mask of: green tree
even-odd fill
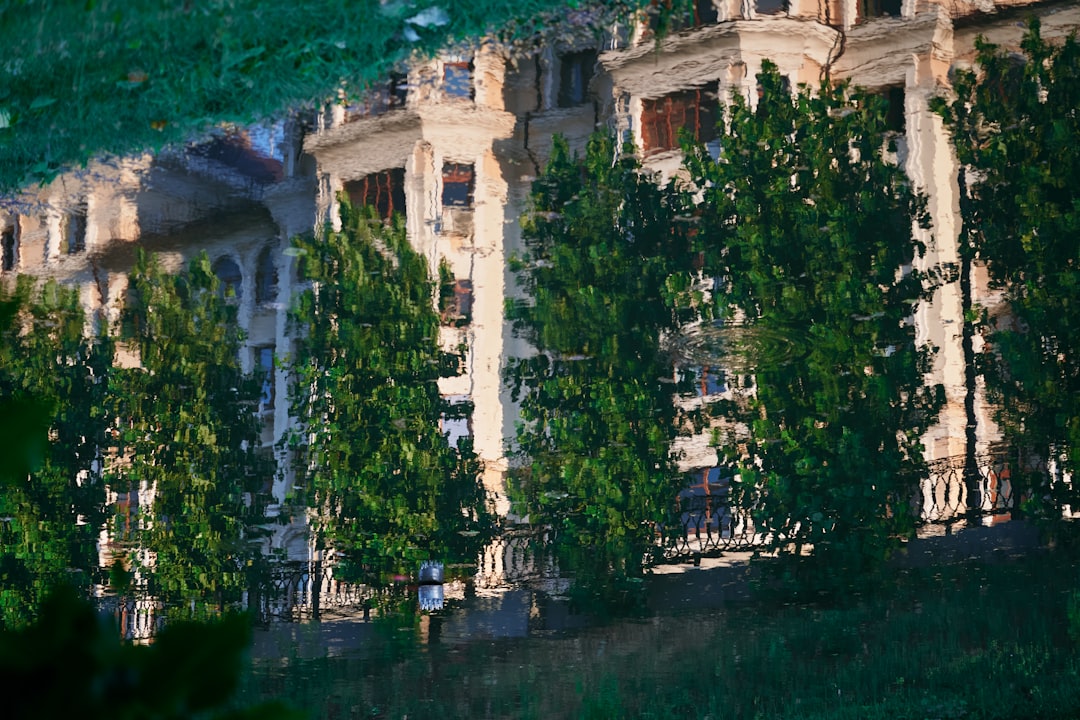
[[[295,239],[301,278],[310,285],[297,299],[292,312],[298,336],[293,362],[292,409],[302,428],[293,441],[298,498],[310,506],[317,548],[332,548],[339,558],[338,575],[377,586],[385,584],[391,574],[415,572],[421,561],[432,559],[451,563],[472,563],[493,529],[488,500],[480,479],[480,465],[467,438],[452,447],[439,427],[441,417],[471,412],[470,407],[453,407],[439,394],[438,379],[460,374],[463,348],[448,353],[439,346],[440,315],[436,310],[436,288],[425,258],[410,247],[400,215],[385,225],[370,208],[354,208],[343,202],[341,232],[328,230],[319,237]]]
[[[936,107],[952,131],[961,170],[962,239],[967,256],[986,264],[993,286],[1002,292],[1005,312],[993,316],[985,312],[978,325],[992,349],[981,366],[1000,423],[1009,441],[1041,458],[1057,461],[1060,473],[1075,473],[1080,466],[1080,333],[1080,191],[1077,187],[1080,171],[1080,46],[1073,35],[1055,48],[1041,38],[1039,20],[1033,19],[1022,43],[1022,58],[983,41],[977,42],[979,71],[960,71],[954,80],[955,100],[938,100]],[[1035,497],[1052,496],[1054,509],[1080,499],[1064,482],[1048,487],[1042,473],[1030,473],[1025,482],[1039,484]]]
[[[705,273],[717,278],[716,313],[732,333],[787,338],[790,350],[777,359],[763,352],[745,359],[754,374],[754,386],[742,394],[743,401],[717,408],[730,421],[724,443],[732,460],[740,460],[743,485],[756,488],[756,522],[776,550],[795,550],[809,543],[838,570],[871,565],[888,553],[897,538],[913,533],[913,517],[909,505],[925,468],[919,439],[936,416],[941,389],[924,387],[927,351],[916,347],[912,315],[927,291],[928,277],[909,268],[923,246],[912,233],[927,222],[922,203],[897,165],[886,157],[891,145],[882,99],[842,86],[824,85],[815,93],[804,87],[792,95],[774,66],[766,62],[759,77],[760,97],[756,109],[740,94],[732,95],[716,161],[704,146],[689,147],[686,165],[696,195],[686,198],[701,217],[695,242],[705,255]]]
[[[619,153],[612,137],[597,134],[589,142],[583,158],[572,156],[565,141],[557,138],[547,167],[534,184],[529,209],[523,223],[526,253],[512,266],[528,299],[507,304],[516,331],[538,350],[535,356],[511,359],[506,378],[522,408],[517,438],[522,492],[530,520],[554,527],[557,551],[565,569],[577,574],[577,593],[607,602],[621,600],[643,572],[643,560],[655,548],[657,530],[667,521],[682,483],[671,444],[689,419],[675,402],[678,388],[673,360],[663,345],[695,311],[687,302],[691,266],[689,224],[679,214],[679,194],[642,170],[629,146]]]
[[[14,456],[5,466],[3,490],[0,496],[0,624],[14,627],[31,620],[47,590],[56,585],[70,583],[87,589],[95,577],[98,561],[96,549],[97,532],[104,517],[105,498],[100,459],[110,421],[104,400],[112,357],[112,344],[107,337],[88,334],[77,290],[59,286],[54,280],[38,284],[30,277],[19,276],[13,296],[5,301],[6,317],[0,321],[0,424]]]
[[[173,606],[194,602],[199,609],[237,599],[246,585],[245,568],[257,553],[258,525],[263,519],[264,500],[259,491],[271,470],[257,450],[261,426],[256,410],[260,391],[259,378],[242,372],[239,359],[243,336],[236,322],[236,306],[212,271],[207,254],[197,255],[184,272],[174,275],[163,271],[155,258],[140,254],[130,278],[129,300],[123,314],[124,338],[139,353],[140,367],[114,371],[111,390],[120,424],[109,481],[115,491],[149,490],[130,539],[131,546],[151,551],[153,559],[142,568],[148,575],[147,592]]]

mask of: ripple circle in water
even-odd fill
[[[787,330],[781,331],[748,324],[714,321],[687,328],[682,335],[673,338],[671,349],[678,358],[692,365],[703,366],[720,365],[731,371],[748,373],[766,367],[774,367],[789,364],[806,354],[806,338],[799,333]]]

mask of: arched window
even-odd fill
[[[256,304],[261,305],[274,302],[277,296],[278,274],[272,246],[267,246],[259,254],[256,267],[255,286]]]
[[[228,299],[232,298],[239,300],[242,295],[242,276],[239,265],[232,258],[225,256],[217,260],[211,269],[220,281],[218,292],[220,296]]]

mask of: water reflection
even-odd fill
[[[1037,502],[1046,463],[997,454],[958,464],[946,456],[967,437],[956,421],[978,423],[982,450],[995,432],[984,416],[967,417],[966,390],[954,377],[960,341],[944,329],[964,322],[952,282],[916,287],[955,245],[948,214],[956,195],[941,166],[945,140],[925,105],[935,86],[930,52],[889,54],[872,79],[908,79],[884,93],[905,111],[869,135],[861,155],[903,196],[899,166],[932,196],[933,244],[921,216],[894,203],[867,226],[850,226],[844,197],[805,196],[793,208],[794,177],[824,177],[848,150],[811,171],[787,157],[759,164],[755,135],[743,146],[713,126],[728,91],[751,91],[738,119],[782,144],[791,129],[791,89],[833,59],[824,40],[757,78],[764,50],[744,48],[732,23],[693,30],[709,13],[695,11],[686,36],[603,52],[593,36],[579,35],[511,59],[491,47],[433,60],[356,102],[330,103],[314,117],[219,136],[194,148],[108,166],[47,189],[3,216],[3,271],[54,275],[75,287],[69,317],[48,316],[43,327],[133,325],[111,369],[74,333],[65,334],[59,375],[43,373],[46,332],[6,333],[6,356],[42,359],[42,366],[5,364],[4,387],[30,383],[69,410],[54,421],[55,440],[68,454],[48,498],[4,497],[5,601],[15,623],[30,613],[37,591],[71,568],[97,574],[87,539],[107,513],[106,558],[142,592],[114,600],[128,636],[148,636],[167,612],[209,614],[244,605],[262,619],[377,618],[401,638],[524,635],[550,619],[649,613],[650,569],[743,549],[843,549],[829,558],[840,575],[883,559],[919,526],[1006,517]],[[208,252],[178,285],[131,274],[135,245],[156,250],[163,270],[178,271],[204,246]],[[731,205],[728,187],[770,171],[779,192],[747,207]],[[840,66],[851,72],[874,49],[855,35]],[[131,308],[161,289],[163,312]],[[785,44],[796,34],[787,18],[771,32]],[[703,143],[684,157],[679,128]],[[192,395],[208,400],[213,413],[185,404]],[[857,644],[841,632],[840,649],[858,654]],[[599,120],[614,132],[591,136]],[[644,160],[622,147],[634,139]],[[36,477],[51,484],[49,464]]]
[[[712,570],[655,579],[651,619],[601,625],[586,624],[565,605],[519,591],[471,600],[456,615],[428,617],[406,628],[343,623],[283,627],[260,638],[255,668],[246,688],[249,698],[271,697],[283,685],[314,717],[333,717],[349,707],[389,716],[494,717],[666,716],[699,717],[720,707],[734,717],[791,716],[792,707],[813,717],[835,716],[851,706],[882,708],[900,716],[914,708],[959,708],[992,716],[1006,706],[1024,716],[1034,702],[1023,689],[1053,682],[1049,708],[1073,708],[1078,701],[1059,622],[1064,603],[1058,591],[1074,586],[1076,564],[1057,555],[972,567],[897,568],[886,592],[870,592],[839,606],[741,601],[730,580]],[[988,692],[959,691],[973,682]],[[404,652],[402,635],[413,644]],[[1043,589],[1032,597],[1031,586]]]
[[[670,351],[681,361],[687,365],[708,367],[719,367],[731,372],[747,374],[762,366],[780,366],[799,362],[808,352],[808,340],[805,331],[795,327],[775,328],[751,324],[718,320],[691,325],[670,341]]]

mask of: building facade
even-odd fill
[[[274,360],[289,357],[288,308],[297,285],[289,238],[339,224],[337,196],[374,206],[383,214],[404,212],[412,245],[429,259],[433,274],[444,259],[455,274],[454,303],[444,310],[444,343],[468,345],[466,372],[441,384],[444,396],[476,405],[470,425],[449,420],[443,430],[452,438],[471,433],[498,511],[506,516],[507,449],[518,416],[501,379],[505,358],[530,352],[504,319],[504,303],[517,295],[507,260],[522,249],[520,223],[530,189],[558,133],[580,150],[594,129],[610,129],[637,146],[647,167],[669,177],[680,168],[679,130],[710,143],[726,97],[736,91],[756,102],[756,75],[766,59],[775,63],[790,85],[816,85],[826,76],[878,91],[887,98],[898,148],[896,160],[927,199],[933,228],[924,232],[925,264],[958,263],[959,205],[958,168],[947,131],[929,108],[930,98],[948,93],[950,73],[973,62],[977,34],[1007,47],[1017,47],[1024,30],[1015,3],[981,0],[698,0],[692,9],[672,17],[671,31],[658,39],[655,12],[609,28],[573,27],[561,37],[508,48],[492,43],[418,63],[358,100],[339,99],[311,114],[272,124],[221,131],[208,141],[159,154],[99,162],[0,207],[0,274],[31,273],[76,285],[93,322],[116,323],[136,246],[159,254],[167,267],[178,268],[194,254],[206,250],[221,281],[235,288],[247,341],[241,360],[244,370],[264,372],[262,451],[275,454],[289,426],[287,372]],[[967,298],[958,281],[943,284],[915,318],[920,341],[938,348],[932,381],[944,383],[947,401],[939,423],[924,440],[929,461],[964,454],[972,423],[982,452],[998,437],[981,393],[967,378],[962,333],[965,307],[994,300],[978,267]],[[1080,26],[1080,8],[1074,3],[1042,3],[1027,8],[1041,16],[1044,37],[1061,37]],[[301,519],[278,529],[271,543],[299,560],[309,552]],[[701,437],[684,445],[683,469],[702,468],[704,485],[716,454]],[[273,495],[281,503],[290,482],[287,471],[274,480]],[[702,381],[702,396],[724,391],[719,384]]]

